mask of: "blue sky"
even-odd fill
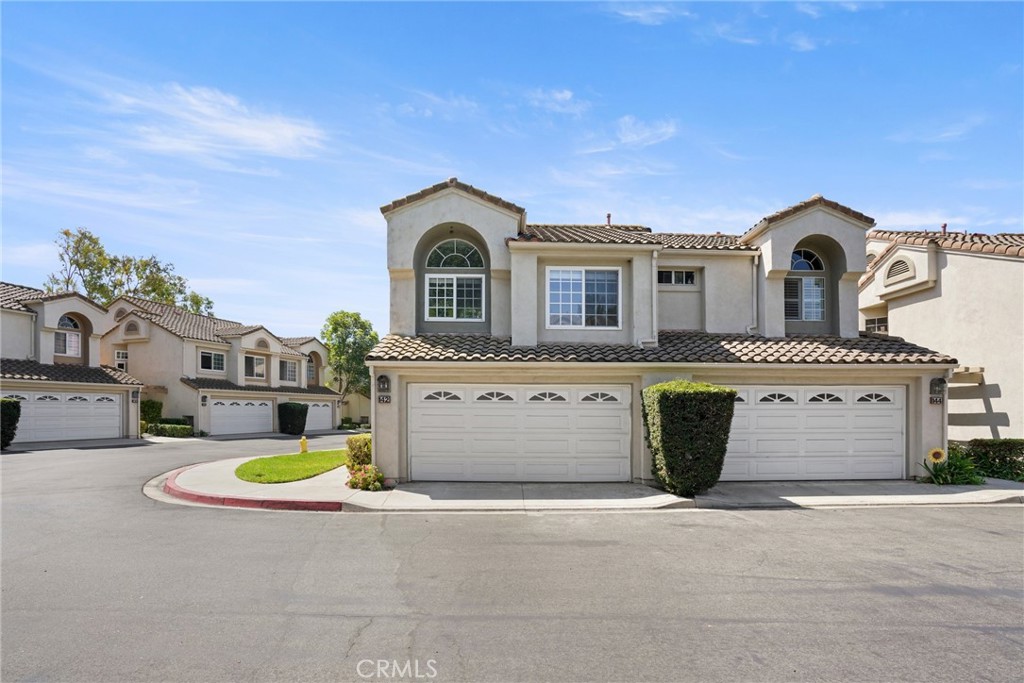
[[[452,176],[526,207],[530,222],[596,223],[610,212],[616,222],[646,224],[659,231],[741,233],[761,217],[818,193],[871,215],[885,228],[1020,232],[1024,221],[1024,6],[1020,3],[561,3],[216,3],[2,4],[3,280],[38,286],[57,265],[53,239],[61,228],[87,227],[114,253],[157,254],[214,301],[217,316],[266,325],[280,335],[315,334],[334,309],[357,310],[386,333],[388,302],[383,204]]]

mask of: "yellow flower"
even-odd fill
[[[946,454],[944,450],[940,448],[934,448],[929,451],[928,456],[929,460],[933,463],[939,463],[943,462],[946,458]]]

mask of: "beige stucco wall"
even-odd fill
[[[34,318],[33,314],[16,311],[3,310],[0,314],[0,352],[4,358],[21,359],[35,359],[35,341]]]
[[[756,272],[752,266],[754,259],[752,254],[730,254],[690,255],[672,250],[666,250],[659,253],[656,263],[656,269],[684,269],[697,271],[697,285],[692,287],[677,285],[658,285],[658,328],[664,330],[702,330],[713,333],[745,333],[754,322],[753,294],[753,282]]]
[[[82,364],[94,367],[100,365],[101,353],[100,338],[106,330],[106,312],[76,296],[44,302],[33,307],[38,313],[35,324],[35,334],[36,350],[38,361],[45,364],[52,364],[56,362],[65,362],[69,359],[54,355],[54,334],[58,329],[59,320],[63,315],[73,314],[88,321],[92,328],[91,335],[83,329],[81,342],[86,354],[81,359]]]
[[[951,385],[949,391],[949,438],[954,439],[1024,437],[1024,260],[950,251],[937,253],[938,282],[932,287],[888,300],[889,333],[956,357],[962,366],[984,367],[984,384]],[[876,301],[874,288],[862,294],[862,304],[867,305]]]
[[[356,422],[360,422],[363,417],[371,417],[371,407],[370,398],[359,394],[349,394],[346,398],[340,416],[349,418]]]

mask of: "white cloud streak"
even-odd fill
[[[614,3],[607,6],[607,11],[622,20],[647,26],[658,26],[682,18],[695,18],[697,15],[678,5],[668,4],[618,3]]]
[[[620,118],[617,123],[617,140],[622,146],[634,148],[646,147],[666,141],[675,136],[677,132],[677,125],[674,121],[669,119],[647,123],[641,122],[631,115],[627,115]]]
[[[527,100],[531,106],[548,111],[579,116],[586,112],[591,106],[590,102],[576,98],[574,93],[568,89],[548,89],[539,88],[528,91]]]
[[[929,123],[907,128],[891,135],[887,139],[894,142],[905,143],[918,143],[933,144],[953,142],[963,139],[972,131],[986,123],[989,117],[981,114],[973,114],[956,121],[941,123]]]

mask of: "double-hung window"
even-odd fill
[[[54,336],[54,354],[77,357],[81,356],[81,336],[79,323],[69,316],[65,315],[58,320],[58,330]]]
[[[119,370],[124,371],[128,370],[128,350],[115,350],[115,367]]]
[[[306,364],[306,375],[307,383],[315,383],[317,378],[316,377],[316,369],[315,365],[312,360],[308,360]]]
[[[480,322],[485,320],[485,263],[480,250],[466,240],[451,238],[443,241],[436,245],[428,255],[425,264],[428,271],[425,277],[424,316],[426,321]],[[474,270],[480,273],[466,272]]]
[[[225,368],[225,354],[211,351],[200,351],[200,370],[223,372]]]
[[[823,261],[813,252],[806,249],[798,249],[792,253],[790,275],[784,279],[784,305],[785,319],[791,321],[825,321],[826,283]]]
[[[279,364],[280,377],[281,381],[295,382],[297,378],[297,362],[293,361],[281,360]]]
[[[254,356],[245,356],[244,362],[245,378],[263,379],[267,376],[265,368],[266,362],[265,358]]]
[[[549,267],[547,273],[548,328],[577,328],[620,329],[620,303],[621,295],[620,268],[593,268]]]

